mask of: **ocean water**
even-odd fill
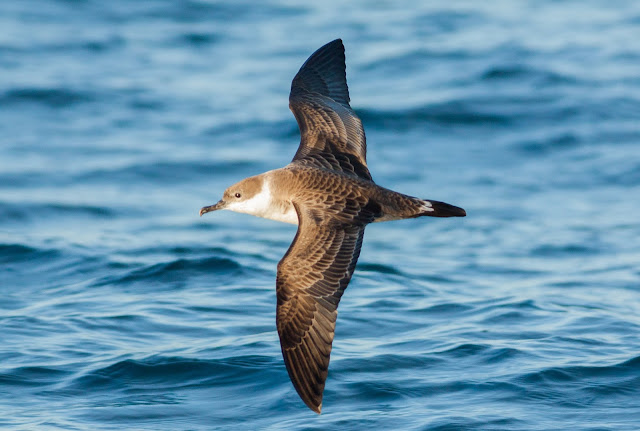
[[[352,2],[234,1],[25,0],[0,2],[0,429],[33,430],[385,430],[639,430],[640,424],[640,3],[633,1],[356,1]],[[285,371],[275,327],[275,269],[295,234],[296,227],[225,211],[198,218],[199,208],[218,201],[224,188],[242,178],[288,164],[298,146],[298,128],[287,104],[291,78],[316,48],[340,36],[345,42],[352,105],[362,119],[369,139],[369,169],[377,183],[412,195],[449,202],[467,209],[466,219],[417,219],[369,226],[355,276],[341,302],[322,415],[315,415],[298,399]]]

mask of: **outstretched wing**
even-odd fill
[[[285,364],[293,385],[304,402],[315,412],[320,413],[334,335],[338,303],[352,276],[361,248],[365,225],[373,220],[374,215],[369,206],[364,206],[354,217],[354,223],[329,223],[317,224],[306,210],[294,204],[299,218],[299,226],[295,239],[278,266],[276,286],[277,292],[277,305],[276,320]]]
[[[361,121],[349,105],[350,99],[346,80],[344,47],[341,40],[337,39],[325,45],[312,54],[303,65],[293,80],[289,99],[290,107],[300,128],[301,142],[292,164],[309,165],[337,171],[369,180],[372,180],[366,162],[366,139]]]

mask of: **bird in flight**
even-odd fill
[[[323,46],[310,56],[293,79],[288,103],[298,123],[302,140],[292,161],[284,167],[247,178],[227,188],[218,203],[201,208],[200,215],[213,211],[225,209],[298,225],[296,236],[277,268],[276,289],[277,299],[276,324],[286,368],[297,393],[311,410],[320,413],[334,335],[338,304],[353,274],[360,251],[366,226],[370,223],[428,216],[435,217],[462,217],[467,214],[463,209],[443,202],[409,196],[382,187],[374,183],[367,167],[365,134],[361,121],[349,105],[350,100],[346,79],[345,53],[342,41],[338,39]]]

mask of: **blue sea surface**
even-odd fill
[[[26,0],[0,2],[0,429],[21,430],[640,430],[640,1],[380,1],[324,2],[201,0]],[[345,41],[351,103],[368,132],[368,164],[376,183],[409,194],[465,207],[467,218],[422,218],[368,226],[356,274],[342,299],[321,416],[314,414],[300,400],[287,376],[275,327],[275,270],[294,236],[297,227],[226,211],[198,217],[199,208],[216,202],[226,187],[245,177],[287,165],[298,147],[298,127],[287,106],[291,79],[311,52],[338,36]]]

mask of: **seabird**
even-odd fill
[[[293,79],[288,103],[300,129],[301,141],[293,160],[285,167],[247,178],[227,188],[218,203],[201,208],[200,215],[224,209],[298,225],[296,236],[277,268],[276,288],[277,298],[276,324],[286,368],[297,393],[311,410],[320,413],[334,335],[338,304],[353,274],[362,244],[365,228],[369,223],[420,217],[461,217],[467,215],[464,209],[443,202],[421,199],[386,189],[374,183],[367,167],[365,134],[361,121],[349,105],[350,100],[346,79],[345,53],[342,41],[338,39],[323,46],[310,56]]]

